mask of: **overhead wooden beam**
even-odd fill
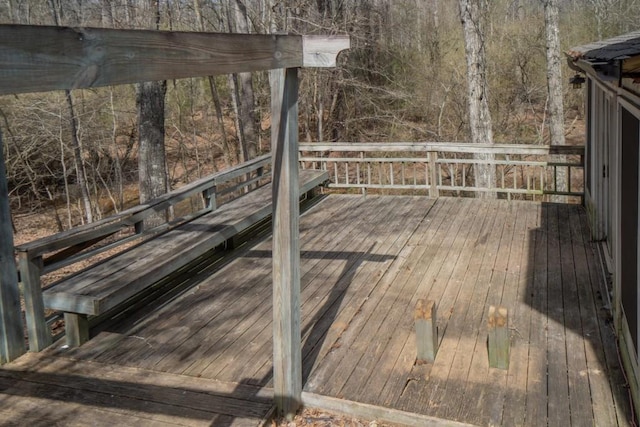
[[[25,353],[24,331],[20,303],[17,271],[14,256],[14,249],[13,230],[11,222],[10,207],[5,165],[4,161],[2,133],[0,131],[0,331],[0,364],[8,362]]]
[[[278,415],[292,419],[300,405],[302,388],[300,309],[300,268],[299,223],[298,156],[298,68],[271,71],[270,77],[271,89],[272,132],[273,216],[273,328],[273,353],[274,396]]]
[[[261,35],[104,29],[43,26],[0,25],[0,94],[4,94],[71,89],[133,83],[144,81],[163,80],[303,66],[302,37],[293,35]]]
[[[14,25],[0,25],[0,95],[8,94],[94,87],[158,80],[174,79],[294,67],[335,67],[337,54],[350,46],[347,36],[314,36],[239,34],[157,31],[93,28]]]
[[[348,36],[303,36],[303,67],[335,67],[337,64],[337,56],[342,50],[350,49],[350,40]]]

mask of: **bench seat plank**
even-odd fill
[[[222,206],[217,210],[186,223],[64,280],[44,291],[43,295],[45,307],[65,312],[89,315],[98,315],[129,299],[154,283],[272,214],[271,191],[271,184],[264,186]],[[312,170],[300,170],[300,193],[304,193],[328,180],[328,172]]]

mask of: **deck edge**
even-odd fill
[[[312,407],[358,418],[380,421],[410,426],[439,427],[447,426],[452,427],[474,427],[474,425],[435,417],[416,413],[406,412],[400,410],[353,401],[336,398],[303,391],[302,394],[302,403],[304,407]]]

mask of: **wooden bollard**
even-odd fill
[[[508,312],[507,308],[499,306],[490,306],[488,320],[488,348],[489,366],[495,368],[507,370],[509,366],[510,342],[510,337],[508,323]]]
[[[417,363],[434,362],[437,351],[438,342],[436,320],[436,311],[435,302],[431,300],[418,299],[414,314],[416,331]]]

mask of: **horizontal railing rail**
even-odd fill
[[[551,196],[566,196],[582,199],[584,195],[584,146],[551,146],[511,144],[482,145],[478,144],[437,142],[387,143],[362,143],[339,142],[335,143],[300,143],[301,167],[327,170],[332,178],[329,188],[345,190],[358,189],[365,193],[369,190],[392,192],[412,191],[426,193],[433,197],[452,195],[468,195],[491,192],[507,198],[546,200]],[[479,167],[489,167],[494,177],[492,186],[477,186],[474,173]]]
[[[36,262],[41,270],[40,274],[46,274],[69,265],[94,256],[127,243],[156,235],[196,217],[215,210],[218,205],[256,186],[262,185],[270,179],[271,155],[268,154],[200,179],[143,204],[135,206],[112,216],[89,224],[85,224],[50,236],[20,245],[16,247],[19,258]],[[181,213],[166,223],[144,230],[141,225],[145,219],[159,212],[174,208],[184,201],[184,206],[180,206]],[[99,244],[107,239],[109,243]],[[53,253],[47,257],[43,256]]]

